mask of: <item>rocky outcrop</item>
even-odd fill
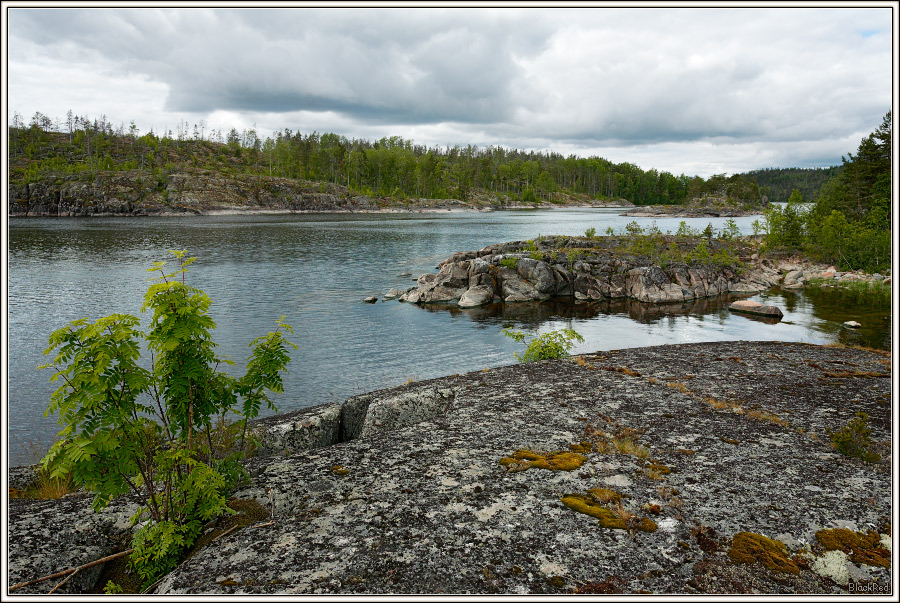
[[[331,185],[314,185],[305,181],[282,178],[231,175],[207,171],[179,172],[157,175],[147,171],[133,171],[97,172],[89,181],[72,175],[10,186],[9,215],[15,216],[153,215],[178,213],[201,214],[223,211],[341,211],[358,211],[378,208],[377,200],[363,196],[350,196],[345,189]]]
[[[146,170],[96,171],[92,177],[60,174],[29,183],[20,182],[9,185],[9,216],[83,216],[102,215],[133,216],[168,214],[207,214],[221,212],[282,212],[361,211],[471,208],[456,199],[409,199],[402,201],[354,194],[345,187],[328,183],[316,183],[303,180],[179,168],[178,171],[159,173]]]
[[[891,513],[890,358],[868,351],[801,344],[724,342],[621,350],[525,365],[514,365],[407,385],[265,421],[263,438],[279,437],[273,456],[259,456],[250,462],[251,482],[234,496],[274,506],[272,521],[225,534],[189,558],[155,587],[155,594],[333,594],[442,593],[446,594],[687,593],[839,593],[848,587],[824,576],[889,587],[892,569],[870,564],[885,554]],[[110,550],[108,542],[129,530],[112,519],[125,516],[123,505],[94,518],[84,497],[74,496],[57,501],[11,501],[8,545],[11,583],[95,559]],[[858,411],[867,413],[879,462],[868,463],[836,453],[827,434],[846,426]],[[825,552],[834,528],[875,535],[876,557]],[[71,552],[68,541],[81,538]]]
[[[653,264],[645,257],[624,254],[619,250],[592,246],[601,244],[595,240],[575,237],[548,237],[539,242],[516,242],[493,245],[478,251],[456,253],[438,266],[439,273],[422,275],[417,284],[399,299],[411,303],[453,303],[463,307],[472,307],[496,301],[509,303],[547,300],[552,297],[566,297],[584,301],[612,299],[625,297],[648,303],[682,302],[727,293],[751,293],[766,290],[779,282],[778,269],[759,261],[748,267],[709,264],[668,262],[665,267]]]
[[[127,216],[261,212],[348,212],[481,210],[513,208],[506,197],[486,191],[470,196],[467,201],[452,199],[378,197],[358,194],[344,186],[331,183],[192,167],[186,164],[166,169],[96,170],[92,173],[45,173],[38,181],[26,182],[21,177],[9,183],[9,216],[57,216],[74,217],[104,215]],[[554,206],[619,207],[632,206],[626,201],[607,203],[561,195],[554,199]]]

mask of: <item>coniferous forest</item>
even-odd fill
[[[297,179],[346,187],[351,193],[390,198],[458,199],[466,203],[475,196],[515,203],[556,203],[566,196],[603,201],[625,200],[636,205],[679,204],[707,196],[726,197],[736,204],[757,205],[765,194],[753,175],[717,175],[707,178],[641,168],[631,163],[615,163],[599,157],[580,157],[491,146],[426,147],[396,136],[373,141],[351,139],[332,133],[304,133],[286,128],[264,138],[254,129],[225,131],[207,128],[202,120],[197,124],[179,123],[175,130],[142,133],[135,124],[114,126],[104,117],[90,119],[69,113],[63,121],[36,112],[27,124],[17,113],[9,130],[10,172],[12,184],[70,175],[90,180],[99,171],[140,171],[146,177],[163,181],[174,171],[206,170],[224,174]]]

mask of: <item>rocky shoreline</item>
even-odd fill
[[[253,479],[233,495],[271,510],[267,519],[220,537],[192,555],[154,588],[153,594],[322,594],[451,593],[455,594],[840,593],[852,588],[889,589],[893,580],[890,566],[891,478],[891,360],[888,354],[854,349],[774,342],[719,342],[621,350],[524,365],[512,365],[406,385],[259,421],[255,426],[266,445],[248,464]],[[77,494],[55,501],[12,499],[9,508],[9,585],[115,553],[130,531],[127,520],[139,501],[121,498],[101,513],[90,513],[88,496]],[[867,413],[878,462],[868,463],[836,453],[827,434],[846,426],[858,411]],[[56,592],[89,592],[99,573],[82,572]],[[867,535],[868,550],[834,547],[834,540],[849,534]],[[14,592],[47,593],[53,581]],[[609,520],[611,511],[631,519]]]
[[[582,302],[629,299],[652,304],[682,303],[727,294],[749,294],[761,292],[775,286],[796,289],[810,285],[839,286],[855,283],[891,286],[891,274],[867,274],[860,271],[839,271],[834,267],[795,257],[775,259],[759,256],[756,238],[747,236],[727,243],[710,239],[702,244],[711,246],[710,251],[727,250],[729,261],[712,259],[683,261],[669,257],[651,257],[655,250],[685,258],[698,246],[700,238],[683,239],[661,234],[650,256],[630,249],[634,242],[627,237],[576,237],[548,236],[532,240],[495,244],[476,251],[457,252],[437,265],[438,272],[420,275],[414,286],[404,291],[392,288],[384,297],[414,304],[447,304],[470,308],[496,303],[532,302],[558,298]]]
[[[575,302],[627,298],[650,303],[681,302],[728,293],[753,293],[763,291],[779,283],[781,275],[777,266],[766,260],[761,260],[750,247],[743,249],[744,256],[754,262],[750,267],[740,267],[734,264],[667,262],[663,267],[646,256],[628,253],[626,245],[617,237],[559,237],[551,236],[529,241],[521,241],[492,245],[477,251],[458,252],[438,265],[439,273],[420,275],[415,286],[401,295],[400,301],[412,303],[454,303],[463,309],[500,301],[507,303],[548,300],[552,297],[572,298]]]
[[[30,183],[11,184],[9,188],[8,216],[16,217],[159,216],[276,213],[369,212],[414,212],[563,207],[631,207],[631,203],[624,200],[612,202],[590,201],[561,196],[553,203],[537,205],[514,202],[496,197],[473,198],[469,200],[417,198],[399,199],[358,194],[341,185],[275,177],[220,173],[209,171],[177,171],[161,175],[142,170],[98,171],[91,180],[64,174]]]
[[[704,218],[737,217],[757,215],[762,212],[758,209],[743,209],[735,207],[723,207],[719,208],[711,206],[697,207],[674,205],[658,205],[637,207],[624,212],[619,215],[631,217],[658,218]]]
[[[742,203],[725,196],[713,195],[705,195],[680,205],[663,205],[639,206],[628,210],[621,215],[626,216],[652,218],[690,218],[737,217],[761,214],[770,207],[768,199],[764,197],[759,201]]]

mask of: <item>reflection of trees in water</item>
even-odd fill
[[[794,312],[797,306],[800,296],[797,291],[784,289],[779,289],[778,292],[782,297],[785,308],[787,312]]]
[[[724,320],[730,316],[771,325],[778,323],[780,319],[746,314],[732,314],[726,310],[735,299],[744,299],[747,295],[723,295],[685,302],[662,304],[648,304],[629,299],[620,299],[589,302],[576,302],[569,298],[556,298],[542,302],[496,303],[475,308],[461,309],[453,303],[424,305],[419,306],[430,312],[448,312],[454,316],[465,316],[477,324],[487,327],[491,324],[501,323],[505,326],[535,328],[550,320],[591,319],[601,315],[626,315],[634,321],[644,324],[654,324],[664,319],[690,315],[699,319],[715,316]],[[802,311],[808,306],[813,317],[821,321],[814,329],[826,333],[844,345],[858,345],[881,349],[891,349],[890,304],[884,305],[879,298],[872,303],[851,297],[838,290],[808,288],[796,291],[773,289],[762,296],[767,302],[782,306],[789,312]],[[846,320],[855,320],[864,325],[859,329],[851,329],[841,326]]]
[[[855,345],[883,349],[891,349],[891,305],[889,299],[880,295],[870,296],[851,290],[811,287],[804,290],[803,294],[809,302],[814,317],[833,325],[838,341],[845,345]],[[853,319],[862,325],[858,330],[844,327],[843,322]]]
[[[449,312],[452,316],[463,315],[475,322],[495,323],[500,322],[529,327],[536,327],[547,321],[555,319],[589,319],[602,315],[625,315],[639,323],[650,324],[657,322],[667,317],[691,315],[701,317],[711,315],[718,315],[727,309],[729,304],[743,297],[728,295],[682,302],[661,304],[651,304],[629,299],[617,299],[597,301],[574,301],[570,298],[558,298],[541,302],[495,303],[473,308],[463,309],[453,304],[432,304],[419,306],[430,312]]]

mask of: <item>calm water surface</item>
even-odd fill
[[[655,221],[662,231],[677,230],[679,219],[622,218],[616,210],[581,209],[427,214],[327,214],[140,218],[23,219],[11,220],[8,263],[9,307],[8,449],[10,465],[34,461],[28,443],[44,451],[58,430],[54,417],[42,417],[55,384],[49,382],[50,370],[38,371],[50,332],[84,316],[93,320],[112,313],[138,314],[150,275],[145,269],[154,261],[166,258],[167,249],[185,249],[198,258],[188,274],[188,281],[210,294],[220,352],[235,360],[234,374],[242,372],[250,340],[271,330],[280,315],[294,327],[297,346],[285,380],[285,393],[275,399],[280,411],[284,412],[406,382],[512,363],[521,346],[501,334],[507,326],[537,334],[570,325],[586,338],[575,353],[659,344],[723,340],[771,340],[858,343],[878,347],[890,347],[889,308],[842,304],[836,296],[772,291],[752,298],[780,306],[786,315],[780,323],[770,324],[727,312],[728,299],[702,300],[692,304],[654,307],[632,302],[577,304],[554,302],[468,309],[419,307],[397,302],[362,303],[364,297],[383,294],[392,287],[407,289],[418,274],[435,271],[435,265],[455,251],[478,249],[493,243],[534,238],[541,234],[579,235],[592,226],[601,234],[610,226],[620,232],[632,219],[646,227]],[[723,227],[724,219],[691,220],[692,227]],[[743,233],[750,234],[754,217],[735,219]],[[865,326],[861,331],[848,331],[840,323],[853,318]]]

